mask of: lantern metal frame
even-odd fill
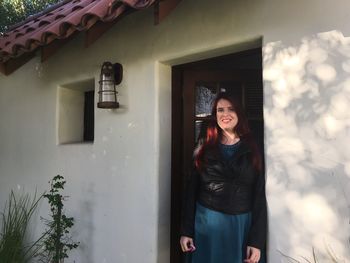
[[[99,100],[97,104],[97,108],[112,109],[119,108],[119,103],[117,100],[117,95],[118,93],[115,86],[120,84],[122,80],[123,68],[120,63],[111,64],[113,63],[107,61],[102,64],[99,83],[99,90],[98,92],[99,96]],[[113,98],[112,100],[104,101],[103,99],[105,94],[108,94],[108,98]],[[112,89],[103,88],[107,86],[112,87]]]

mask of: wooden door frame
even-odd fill
[[[214,69],[222,69],[232,66],[230,62],[238,63],[241,58],[248,56],[254,56],[260,58],[261,60],[256,62],[260,65],[260,70],[262,70],[262,50],[261,47],[253,49],[218,57],[189,63],[172,67],[172,89],[171,93],[172,99],[172,119],[171,154],[171,216],[170,239],[170,263],[182,263],[181,261],[179,241],[180,235],[180,229],[182,194],[183,186],[184,182],[183,181],[184,177],[181,174],[183,170],[182,163],[183,141],[183,98],[183,73],[185,70]]]

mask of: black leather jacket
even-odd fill
[[[241,142],[237,151],[229,160],[226,161],[219,150],[207,150],[204,156],[204,165],[200,172],[195,167],[187,183],[183,203],[183,207],[181,231],[181,235],[190,237],[194,237],[195,206],[196,202],[210,209],[229,214],[238,214],[252,212],[252,223],[248,238],[248,245],[254,247],[261,249],[265,247],[266,239],[267,219],[265,189],[265,181],[264,174],[256,172],[252,164],[251,155],[251,151],[247,144]]]

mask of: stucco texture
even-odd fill
[[[269,262],[288,262],[283,254],[302,260],[301,255],[311,259],[313,246],[321,259],[329,257],[327,249],[345,262],[350,258],[349,249],[350,152],[347,146],[350,127],[350,112],[345,110],[350,101],[349,57],[350,49],[348,19],[350,5],[349,1],[321,1],[239,0],[235,1],[183,0],[171,15],[158,26],[153,26],[153,9],[140,11],[124,18],[89,48],[84,49],[82,34],[67,44],[55,55],[42,64],[38,56],[8,77],[0,76],[0,207],[4,206],[10,189],[33,192],[37,188],[39,192],[48,188],[48,180],[58,173],[66,177],[67,183],[66,192],[69,196],[66,206],[67,212],[76,218],[74,237],[82,243],[71,255],[70,261],[89,263],[140,262],[169,262],[171,130],[171,66],[177,64],[229,53],[251,47],[260,41],[263,49],[265,148],[268,205],[269,213],[269,241],[268,250]],[[117,110],[95,109],[95,139],[93,143],[57,145],[57,88],[70,83],[95,78],[96,93],[100,67],[103,61],[120,62],[124,68],[123,82],[118,87],[121,108]],[[38,214],[47,213],[47,206],[42,202]],[[40,225],[35,230],[40,233]]]

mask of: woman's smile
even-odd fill
[[[224,118],[223,117],[222,122],[227,123],[231,121],[231,119],[229,118]]]

